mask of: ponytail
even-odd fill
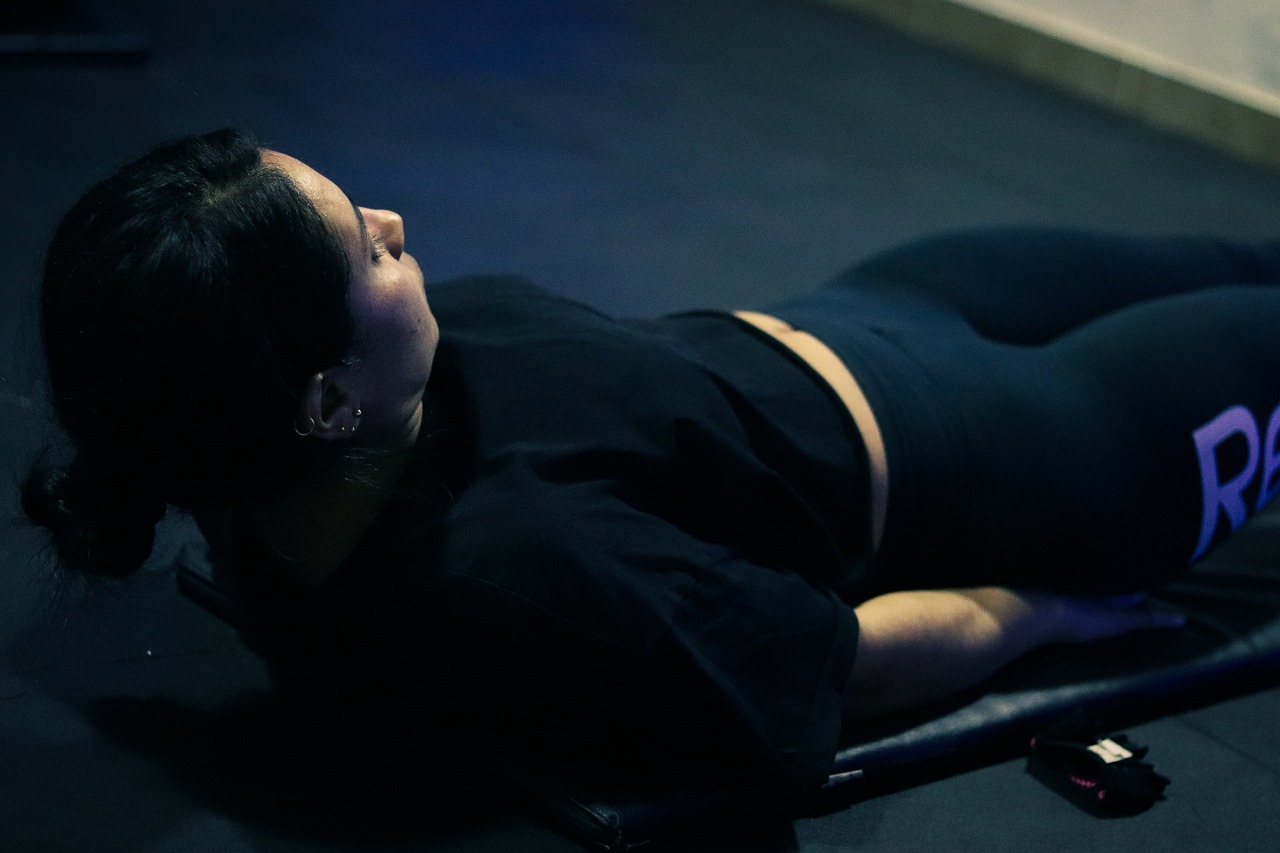
[[[62,565],[69,572],[93,576],[122,577],[133,573],[146,561],[154,543],[156,525],[166,513],[166,504],[137,472],[125,472],[117,463],[83,450],[70,465],[51,464],[45,452],[34,464],[22,488],[21,501],[23,510],[34,523],[49,529]]]

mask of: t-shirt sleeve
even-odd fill
[[[479,682],[474,694],[533,719],[557,720],[581,733],[601,727],[625,737],[647,727],[687,734],[691,743],[710,730],[763,770],[799,784],[824,781],[840,739],[842,691],[853,663],[858,631],[853,608],[794,573],[751,564],[713,543],[698,540],[665,519],[633,509],[599,483],[558,484],[535,500],[512,500],[523,488],[513,481],[490,506],[472,505],[445,555],[444,597],[453,654]]]

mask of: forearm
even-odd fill
[[[846,712],[856,717],[924,704],[978,683],[1010,661],[1053,638],[1055,627],[1022,596],[1002,588],[989,587],[957,590],[927,590],[890,593],[870,600],[855,609],[861,626],[857,655],[845,692]]]
[[[855,608],[861,630],[854,666],[845,688],[845,711],[850,716],[868,715],[920,705],[975,685],[1012,660],[1043,644],[1088,642],[1138,630],[1181,627],[1183,620],[1179,615],[1147,608],[1142,596],[1107,599],[1088,598],[994,587],[965,589],[896,592],[874,598]]]

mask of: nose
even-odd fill
[[[404,248],[404,241],[405,237],[402,217],[393,211],[380,209],[370,209],[361,207],[361,212],[370,231],[384,241],[388,252],[394,259],[399,260]]]

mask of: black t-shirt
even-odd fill
[[[849,602],[858,600],[867,535],[864,460],[851,425],[824,385],[786,351],[726,314],[691,314],[645,322],[620,322],[511,278],[471,278],[436,287],[429,293],[442,333],[418,455],[400,494],[350,560],[317,591],[264,604],[257,643],[284,683],[309,688],[334,684],[421,707],[433,717],[512,741],[535,740],[546,749],[640,750],[657,737],[689,749],[728,749],[748,764],[788,780],[810,782],[824,778],[840,734],[840,694],[852,665],[858,627]]]

